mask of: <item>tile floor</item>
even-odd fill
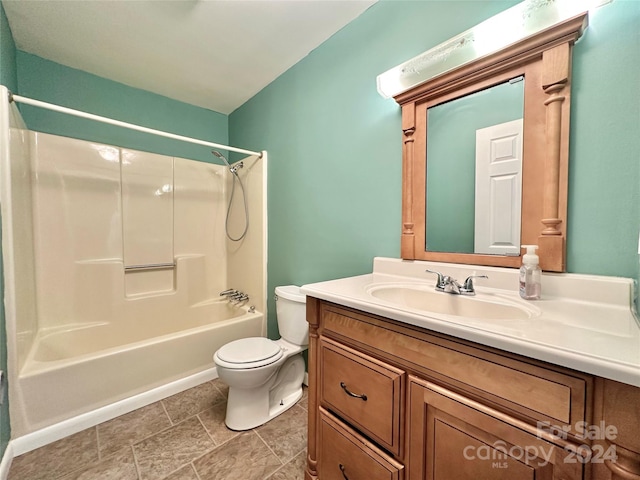
[[[224,418],[228,388],[219,380],[214,380],[75,434],[14,459],[9,474],[9,480],[234,480],[303,480],[306,461],[307,418],[307,393],[305,388],[303,397],[296,405],[269,423],[247,432],[235,432],[225,428]]]

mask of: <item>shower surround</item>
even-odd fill
[[[265,335],[266,195],[266,157],[245,157],[245,168],[239,172],[246,187],[251,224],[244,241],[232,244],[224,235],[231,176],[226,167],[24,130],[15,106],[10,106],[3,125],[10,141],[2,160],[2,209],[12,438],[18,437],[174,381],[213,369],[212,355],[218,347],[237,338]],[[237,306],[220,299],[219,292],[232,287],[249,294],[250,301]],[[236,205],[231,211],[230,230],[242,230],[245,210]]]

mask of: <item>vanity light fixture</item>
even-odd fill
[[[377,76],[377,87],[379,94],[385,98],[391,98],[435,77],[473,61],[496,52],[505,47],[544,30],[556,24],[588,10],[601,6],[614,0],[525,0],[435,47]]]

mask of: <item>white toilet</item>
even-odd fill
[[[302,395],[302,386],[305,370],[305,364],[301,353],[308,348],[308,324],[306,320],[306,297],[299,292],[299,287],[291,285],[275,287],[277,320],[281,338],[276,341],[261,337],[252,337],[233,341],[221,347],[213,356],[219,378],[229,385],[229,391],[225,422],[230,429],[239,431],[252,429],[267,422],[285,411],[296,403]]]

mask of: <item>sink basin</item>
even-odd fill
[[[462,317],[491,320],[522,320],[532,317],[537,313],[534,309],[495,295],[479,293],[475,296],[456,295],[435,291],[433,287],[417,285],[375,285],[367,288],[367,293],[377,299],[394,304],[398,306],[423,311],[428,314],[441,314]]]

